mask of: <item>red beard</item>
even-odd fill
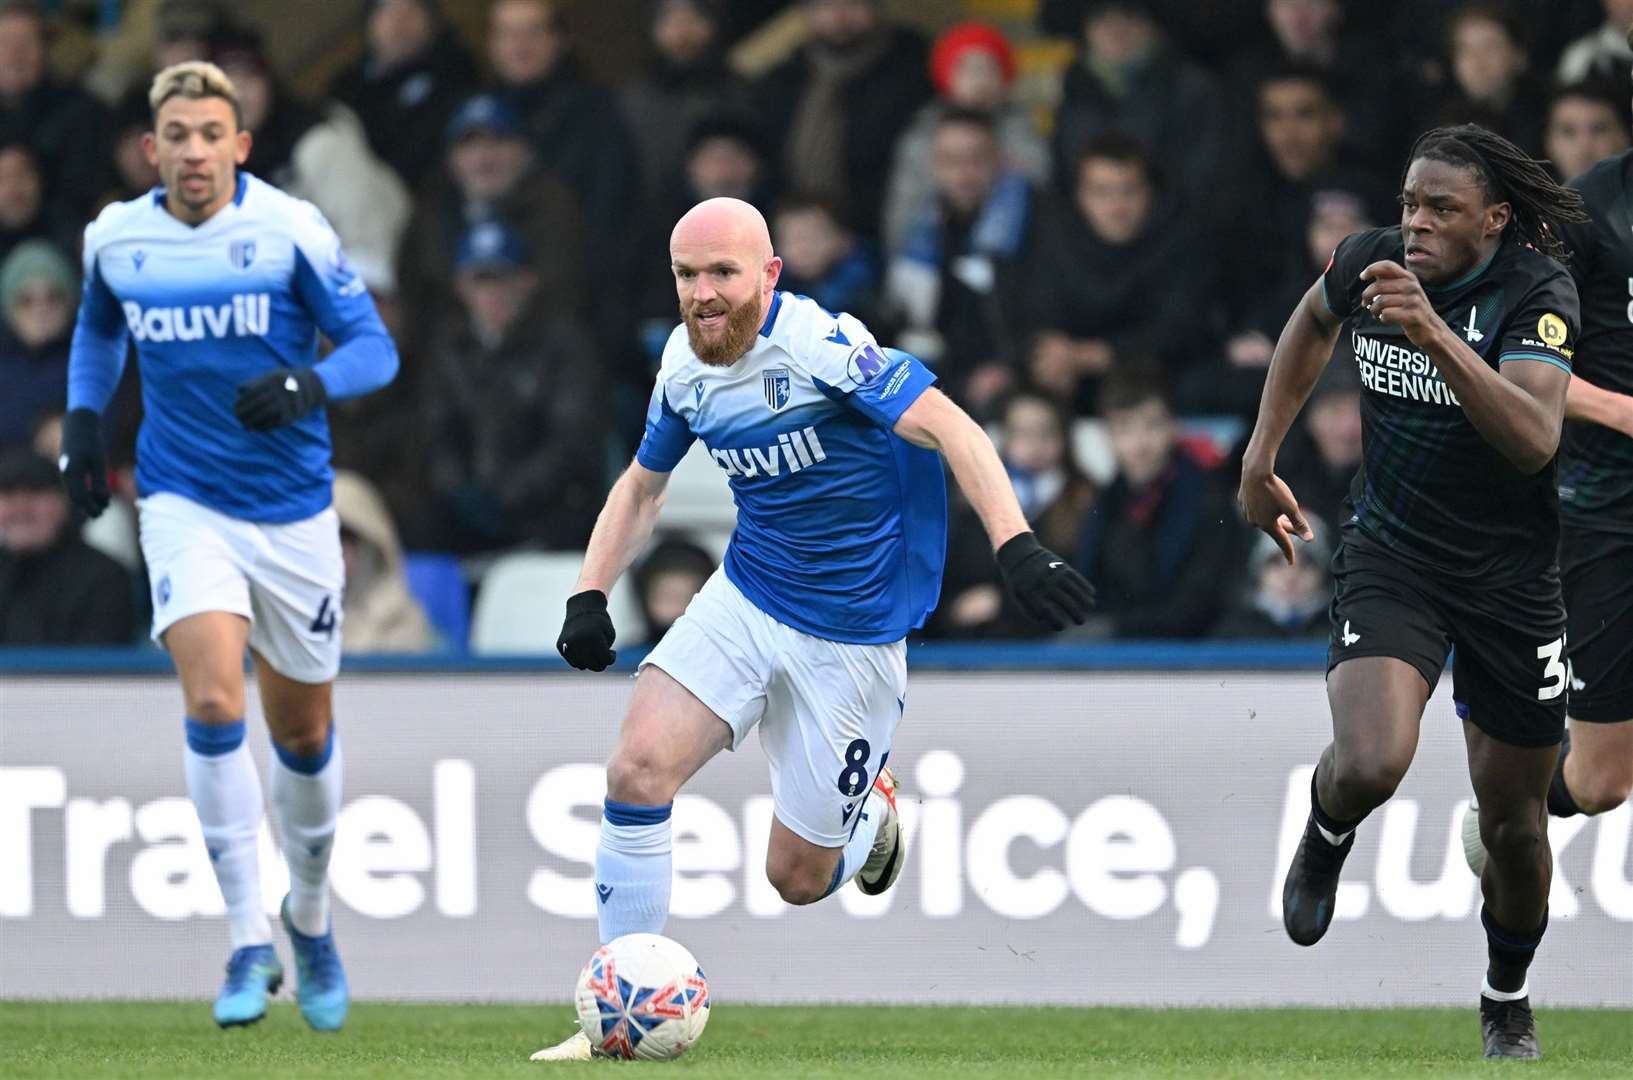
[[[719,313],[724,302],[716,299],[703,304],[693,304],[690,310],[683,305],[681,311],[692,350],[703,363],[712,366],[730,366],[750,349],[762,321],[759,303],[747,302],[729,309],[723,328],[718,328],[708,337],[700,322],[699,308],[706,314]]]

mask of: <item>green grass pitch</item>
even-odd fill
[[[568,1007],[355,1005],[345,1032],[322,1037],[307,1030],[286,997],[255,1027],[223,1032],[212,1026],[207,1003],[0,1003],[0,1074],[8,1078],[117,1076],[165,1078],[540,1077],[668,1070],[694,1078],[1001,1078],[1005,1080],[1056,1077],[1492,1077],[1494,1064],[1480,1061],[1475,1009],[1319,1010],[1188,1010],[920,1007],[762,1007],[721,1005],[697,1049],[677,1063],[628,1065],[614,1063],[532,1064],[528,1053],[572,1030]],[[1538,1015],[1545,1060],[1516,1066],[1527,1076],[1633,1077],[1633,1010],[1544,1010]]]

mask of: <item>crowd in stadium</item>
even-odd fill
[[[484,567],[506,550],[581,550],[608,485],[638,442],[658,356],[677,316],[666,251],[670,226],[695,201],[725,194],[761,208],[785,264],[780,288],[861,317],[882,341],[916,354],[993,434],[1042,543],[1072,558],[1099,589],[1099,611],[1082,634],[1124,638],[1325,638],[1328,545],[1362,446],[1356,373],[1328,370],[1279,469],[1320,526],[1294,567],[1238,519],[1233,471],[1281,325],[1345,234],[1396,219],[1397,172],[1418,132],[1441,123],[1478,121],[1549,161],[1562,180],[1629,146],[1629,0],[1526,4],[1317,0],[1042,0],[1025,28],[945,20],[936,36],[896,19],[880,0],[618,0],[645,19],[646,61],[613,80],[590,74],[596,46],[557,0],[491,0],[473,34],[433,0],[373,0],[360,8],[362,55],[323,88],[287,83],[269,57],[268,34],[223,2],[165,0],[152,6],[147,74],[180,59],[210,58],[235,82],[254,142],[247,170],[316,204],[334,226],[399,345],[402,372],[387,392],[330,408],[349,573],[347,649],[419,652],[460,644],[430,621],[404,575],[405,551],[451,552],[479,591]],[[150,123],[143,73],[112,80],[91,51],[75,71],[53,61],[55,40],[122,5],[5,1],[0,18],[0,644],[126,643],[138,638],[147,592],[133,538],[132,460],[141,399],[133,363],[110,417],[119,512],[82,529],[57,486],[55,469],[84,225],[107,203],[143,196],[158,180],[141,147]],[[941,637],[1026,637],[1045,632],[1009,606],[980,523],[955,505],[941,605],[924,633]],[[705,538],[668,533],[635,575],[650,641],[661,633],[719,556]],[[781,58],[746,74],[727,62],[761,26],[805,17]],[[1047,107],[1018,91],[1022,54],[1069,44]]]

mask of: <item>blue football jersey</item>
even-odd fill
[[[827,640],[868,644],[897,641],[921,625],[938,600],[946,545],[946,490],[940,456],[895,436],[891,427],[936,378],[916,358],[880,347],[861,322],[848,314],[833,315],[806,297],[777,292],[751,350],[728,368],[705,365],[691,350],[684,325],[676,328],[666,346],[636,461],[652,471],[671,472],[695,439],[701,439],[732,488],[738,519],[723,563],[726,576],[762,611],[790,627]]]
[[[333,230],[315,207],[241,171],[234,201],[200,225],[188,226],[166,210],[163,190],[107,207],[85,230],[83,290],[70,361],[69,406],[103,410],[119,378],[129,339],[134,339],[142,383],[144,416],[137,443],[137,485],[141,494],[177,493],[235,518],[272,524],[300,520],[322,511],[331,501],[330,437],[324,410],[313,410],[290,424],[264,433],[247,430],[232,413],[239,385],[276,368],[312,367],[321,329],[337,348],[317,369],[330,397],[338,399],[377,389],[396,373],[396,352],[364,285],[348,264]]]

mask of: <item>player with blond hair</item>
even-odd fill
[[[70,495],[89,516],[100,514],[109,499],[100,422],[134,339],[145,413],[137,444],[140,538],[152,585],[153,636],[167,648],[179,674],[185,706],[184,774],[227,911],[232,950],[213,1017],[223,1027],[258,1021],[283,978],[262,900],[257,851],[264,793],[245,740],[244,649],[250,650],[273,750],[268,779],[273,815],[292,880],[280,913],[296,959],[301,1013],[317,1031],[340,1028],[350,999],[329,921],[327,874],[341,792],[341,757],[332,717],[331,686],[339,667],[343,571],[324,403],[375,391],[395,377],[397,352],[332,229],[316,209],[239,170],[251,147],[232,82],[212,64],[190,61],[159,72],[149,93],[154,125],[143,144],[164,185],[136,199],[110,205],[85,229],[83,294],[71,351],[61,470]],[[318,332],[335,344],[318,363]]]

